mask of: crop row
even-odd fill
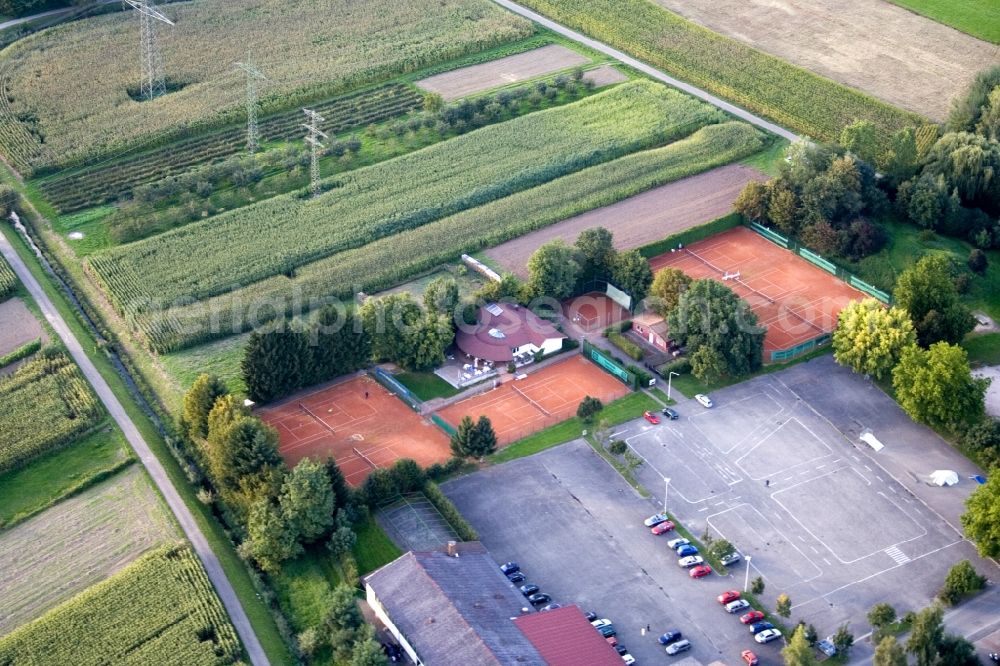
[[[36,620],[0,639],[0,664],[34,665],[71,664],[75,666],[173,664],[189,666],[224,666],[239,663],[242,651],[237,635],[199,562],[188,546],[168,544],[150,552],[111,578],[90,588]]]
[[[879,128],[885,140],[896,130],[925,123],[924,119],[755,49],[738,41],[713,32],[662,8],[650,0],[525,0],[524,4],[541,13],[625,51],[679,78],[701,87],[814,139],[836,141],[845,126],[857,120],[869,120]]]
[[[722,165],[757,152],[763,147],[763,135],[742,121],[705,126],[688,137],[660,148],[633,153],[405,232],[329,257],[299,269],[294,278],[278,276],[196,304],[138,316],[135,320],[143,336],[160,351],[182,348],[237,333],[265,322],[268,316],[286,316],[315,300],[351,297],[356,289],[371,293],[400,284],[418,273],[458,257],[462,253],[480,250],[595,208],[603,207],[651,188]]]
[[[147,308],[145,296],[156,295],[156,302],[199,300],[279,274],[289,274],[309,262],[401,232],[625,154],[671,141],[723,116],[719,111],[669,88],[647,81],[634,81],[577,102],[489,126],[445,142],[324,181],[326,194],[311,200],[296,194],[279,196],[153,237],[109,250],[91,258],[91,264],[121,309]]]
[[[156,181],[196,166],[238,153],[245,149],[245,128],[240,126],[172,144],[169,148],[147,152],[97,168],[80,171],[40,182],[39,187],[47,199],[62,212],[70,212],[114,201],[125,195],[135,186]],[[334,134],[380,122],[411,112],[420,106],[423,97],[414,89],[397,82],[383,86],[338,97],[313,106],[327,121],[320,126],[327,133]],[[260,120],[259,130],[262,141],[290,140],[301,137],[304,132],[301,125],[304,117],[300,108]]]
[[[129,94],[138,84],[135,57],[135,18],[129,11],[94,17],[46,30],[3,50],[11,65],[8,79],[11,108],[0,120],[1,125],[30,118],[40,152],[20,151],[16,165],[33,176],[84,164],[154,142],[162,146],[193,132],[239,122],[243,117],[245,79],[232,63],[246,60],[249,46],[254,63],[268,79],[260,85],[262,114],[293,109],[315,100],[529,37],[535,32],[531,23],[485,0],[287,0],[262,4],[256,0],[203,0],[168,5],[162,10],[181,28],[168,30],[160,43],[170,92],[156,100],[138,102]],[[4,143],[1,150],[10,155],[12,146]]]
[[[12,269],[2,256],[0,256],[0,301],[6,300],[14,291],[17,285],[17,279]]]
[[[75,364],[61,352],[46,350],[7,378],[0,380],[0,430],[4,435],[0,440],[0,473],[20,467],[33,457],[67,443],[96,424],[104,412]]]

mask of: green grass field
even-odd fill
[[[421,401],[427,401],[436,398],[446,398],[457,395],[460,391],[447,382],[431,372],[405,372],[393,376],[402,384],[416,395]]]
[[[241,366],[245,346],[250,334],[241,334],[205,344],[162,355],[158,358],[165,369],[178,386],[182,392],[191,386],[196,378],[203,373],[214,374],[223,381],[231,392],[238,394],[246,394],[246,387],[242,377]]]
[[[1000,45],[1000,4],[994,0],[888,0],[893,3],[973,36]]]
[[[364,575],[392,561],[401,555],[402,551],[393,543],[370,514],[364,521],[353,526],[357,536],[357,541],[352,551],[358,565],[359,574]]]
[[[974,365],[984,365],[989,366],[1000,365],[1000,333],[986,333],[988,334],[971,335],[966,338],[961,345],[966,351],[968,355],[970,363]]]
[[[279,573],[268,578],[276,594],[278,602],[296,632],[321,625],[329,608],[328,599],[331,592],[342,581],[341,574],[322,544],[318,544],[302,556],[284,563]]]
[[[0,476],[0,528],[6,528],[39,512],[58,501],[91,485],[132,460],[132,456],[126,447],[124,438],[117,428],[107,426],[68,446],[35,460],[26,467]]]

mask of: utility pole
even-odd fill
[[[162,95],[166,92],[162,58],[157,39],[156,30],[156,22],[162,22],[172,26],[176,24],[156,9],[154,0],[123,0],[124,5],[134,8],[139,16],[140,30],[141,79],[140,91],[141,97],[150,100]]]
[[[266,81],[266,77],[253,65],[249,50],[246,63],[238,62],[234,64],[246,74],[246,97],[245,101],[247,117],[247,151],[252,155],[259,147],[259,137],[257,121],[257,79]]]
[[[323,144],[320,142],[320,138],[329,138],[326,134],[319,129],[318,125],[325,120],[321,115],[314,111],[309,109],[303,109],[308,119],[308,124],[302,125],[307,129],[309,133],[305,138],[306,143],[311,146],[310,185],[310,189],[313,197],[319,196],[320,188],[319,182],[320,178],[318,161],[319,155],[319,151],[324,148]]]

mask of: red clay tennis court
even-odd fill
[[[508,381],[485,393],[450,405],[439,411],[438,415],[455,428],[466,414],[475,420],[481,415],[487,416],[492,423],[500,445],[504,446],[533,433],[574,416],[580,401],[587,395],[599,398],[606,404],[629,393],[630,388],[578,354],[533,373],[520,380]]]
[[[333,456],[350,485],[358,486],[375,467],[390,467],[397,459],[410,458],[425,467],[437,462],[445,462],[451,455],[449,439],[439,428],[426,421],[395,396],[371,378],[366,376],[352,378],[307,394],[299,394],[276,405],[259,410],[258,415],[266,422],[277,429],[280,438],[279,449],[287,464],[292,465],[307,457],[323,460]]]
[[[788,349],[835,329],[839,312],[852,300],[864,298],[864,294],[791,252],[781,248],[744,227],[737,227],[690,245],[681,250],[660,255],[649,260],[654,271],[667,267],[679,268],[695,279],[710,278],[722,281],[749,304],[758,317],[759,323],[768,327],[764,343],[764,358],[769,361],[772,351]]]
[[[566,301],[563,305],[563,313],[566,318],[573,322],[580,328],[587,333],[604,329],[612,324],[630,318],[630,313],[606,295],[600,292],[591,292]]]

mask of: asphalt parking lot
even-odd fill
[[[824,357],[717,392],[711,411],[690,400],[677,405],[682,418],[653,425],[635,419],[615,433],[645,459],[636,476],[655,497],[643,500],[584,442],[576,442],[449,482],[443,486],[498,560],[517,559],[530,578],[561,603],[574,602],[613,620],[625,645],[641,663],[662,663],[666,658],[654,637],[668,628],[679,628],[695,643],[691,655],[703,663],[718,659],[736,665],[741,648],[753,647],[764,663],[780,663],[780,642],[757,647],[745,627],[724,612],[713,598],[725,589],[742,589],[746,563],[733,566],[728,576],[691,580],[665,545],[668,537],[653,537],[641,520],[662,505],[665,477],[669,477],[668,508],[698,537],[707,530],[732,541],[742,553],[752,556],[751,575],[765,578],[764,602],[771,608],[778,593],[787,592],[793,601],[792,619],[812,622],[823,636],[847,621],[857,637],[867,633],[866,612],[876,601],[888,601],[901,611],[924,608],[938,590],[950,565],[967,558],[992,580],[1000,579],[995,564],[980,559],[956,528],[965,498],[975,486],[968,478],[978,471],[930,430],[913,424],[887,395]],[[929,487],[925,476],[935,469],[957,470],[962,481],[953,488]],[[878,454],[857,439],[868,428],[886,445]],[[985,635],[1000,627],[1000,618],[979,618],[976,628]],[[858,643],[852,661],[870,658],[871,646]],[[653,636],[640,632],[649,623]]]

